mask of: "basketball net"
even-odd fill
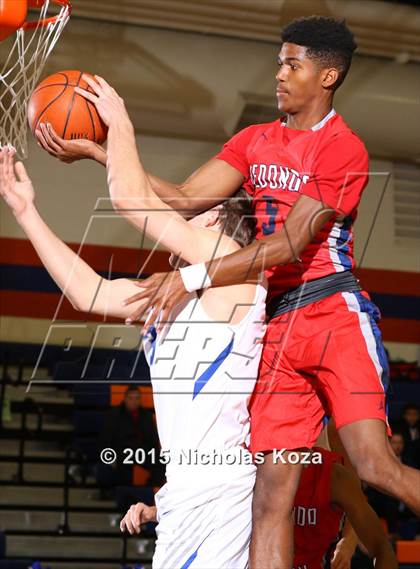
[[[58,40],[69,18],[71,8],[67,5],[61,6],[58,15],[47,22],[50,0],[46,0],[41,7],[38,20],[33,27],[24,26],[16,31],[12,47],[6,60],[0,71],[0,145],[10,144],[14,146],[20,158],[26,158],[28,153],[26,132],[28,127],[27,114],[27,103],[38,81],[47,59]]]

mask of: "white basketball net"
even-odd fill
[[[27,158],[27,103],[38,81],[46,61],[59,38],[70,16],[70,10],[68,6],[62,6],[56,20],[45,25],[40,25],[40,21],[48,17],[50,0],[46,0],[40,11],[38,25],[31,29],[20,28],[16,32],[12,47],[6,60],[0,71],[0,145],[10,144],[15,147],[20,158]]]

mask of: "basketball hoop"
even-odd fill
[[[70,0],[1,0],[0,5],[0,39],[7,43],[11,40],[11,46],[5,62],[0,69],[0,145],[12,144],[21,158],[27,157],[27,103],[38,81],[47,59],[58,40],[69,18],[71,11]],[[38,17],[32,21],[27,18],[27,9],[39,9]],[[55,15],[50,13],[53,6],[57,7],[58,11]]]

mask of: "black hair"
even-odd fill
[[[220,220],[224,233],[232,238],[243,247],[249,244],[255,239],[256,233],[256,220],[253,213],[253,204],[251,198],[245,189],[241,188],[230,198],[221,204],[220,215]]]
[[[282,29],[281,39],[283,43],[287,42],[302,46],[307,49],[306,53],[309,58],[317,61],[321,68],[336,67],[339,72],[338,78],[333,88],[336,89],[343,83],[351,64],[353,53],[357,47],[352,33],[345,23],[345,20],[338,20],[331,18],[319,16],[312,16],[303,18],[295,19]]]

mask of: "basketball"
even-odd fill
[[[38,127],[39,123],[50,123],[60,137],[67,140],[84,138],[101,144],[106,140],[107,128],[99,116],[94,105],[75,92],[74,88],[78,87],[92,91],[82,78],[83,72],[75,70],[58,72],[45,78],[33,91],[28,104],[28,121],[33,134]]]
[[[4,40],[12,34],[24,24],[26,18],[28,6],[26,0],[2,0],[0,3],[0,41]]]

